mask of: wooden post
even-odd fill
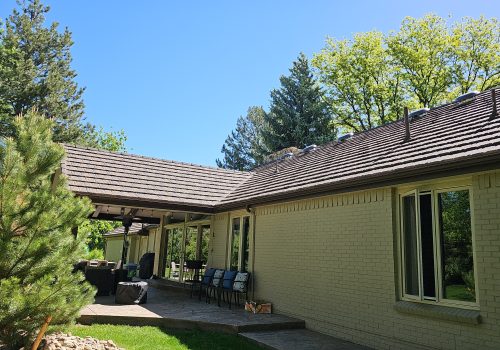
[[[34,343],[33,342],[32,350],[37,350],[44,335],[48,327],[48,326],[52,319],[52,316],[48,315],[46,319],[39,332]]]

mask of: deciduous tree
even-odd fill
[[[343,40],[339,41],[329,38],[326,47],[318,54],[314,56],[313,64],[318,70],[320,81],[325,86],[327,99],[333,113],[335,124],[346,131],[362,131],[394,120],[401,116],[407,95],[404,90],[402,72],[394,66],[385,45],[382,33],[374,31],[365,33],[356,34],[353,40]]]
[[[452,90],[454,96],[473,90],[482,91],[500,85],[500,25],[497,18],[487,19],[484,16],[477,19],[471,18],[467,18],[453,26],[451,36],[453,51],[452,73],[454,80],[454,87]]]

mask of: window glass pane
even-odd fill
[[[422,261],[423,287],[423,293],[424,297],[436,298],[435,279],[434,245],[433,247],[434,239],[432,217],[432,203],[431,194],[420,195],[420,221],[421,239]]]
[[[416,217],[416,210],[415,195],[411,195],[403,197],[403,241],[404,255],[405,293],[411,295],[419,295],[418,270],[417,238]]]
[[[175,228],[173,229],[169,229],[165,232],[167,232],[166,257],[165,274],[164,274],[166,278],[177,280],[179,279],[179,274],[180,258],[182,251],[182,233],[183,229]]]
[[[443,297],[446,299],[465,301],[475,301],[475,291],[472,244],[472,237],[469,194],[468,190],[462,191],[454,191],[439,193],[438,197],[439,209],[439,223],[441,239],[441,246]]]
[[[230,259],[231,257],[230,264],[230,269],[233,270],[237,270],[238,268],[239,247],[240,243],[240,218],[235,218],[233,219],[232,228],[231,252]]]
[[[197,226],[191,227],[192,226],[188,227],[187,228],[185,239],[185,254],[184,261],[189,260],[196,260],[197,258]]]
[[[248,267],[249,247],[249,232],[250,216],[249,218],[248,216],[243,218],[243,237],[242,235],[243,242],[242,255],[243,253],[242,260],[242,271],[248,271]]]
[[[209,246],[211,230],[210,226],[207,225],[202,227],[201,248],[201,260],[206,264],[208,260],[209,252]]]

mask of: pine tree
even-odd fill
[[[271,101],[270,112],[265,117],[265,121],[268,126],[263,132],[264,142],[271,153],[290,147],[301,147],[311,144],[320,144],[334,139],[336,135],[331,122],[331,116],[321,88],[313,76],[306,57],[302,52],[290,70],[290,75],[280,77],[281,89],[271,90]]]
[[[70,50],[73,43],[68,29],[61,33],[58,32],[58,23],[52,23],[49,27],[45,27],[45,14],[49,11],[49,7],[45,7],[39,0],[30,0],[26,3],[18,1],[22,11],[14,10],[12,14],[6,21],[4,31],[0,33],[0,44],[4,49],[4,53],[0,58],[0,106],[4,107],[0,113],[1,136],[12,135],[14,117],[26,112],[35,107],[40,114],[55,121],[54,134],[54,141],[72,142],[80,137],[83,130],[81,123],[84,111],[84,105],[82,99],[83,89],[78,87],[75,81],[76,73],[71,67],[72,60]]]
[[[249,170],[262,163],[267,153],[262,141],[261,132],[263,128],[264,119],[266,114],[262,107],[254,107],[249,108],[246,117],[241,116],[238,118],[236,127],[226,139],[221,151],[225,155],[222,160],[217,159],[216,162],[219,167],[228,169],[239,170]]]
[[[91,205],[88,199],[77,198],[69,191],[64,177],[55,175],[64,155],[63,148],[52,141],[52,132],[53,122],[31,111],[25,115],[15,119],[16,138],[2,138],[0,144],[0,337],[0,342],[8,349],[16,349],[31,342],[34,334],[49,314],[55,323],[73,321],[81,308],[92,301],[93,289],[84,279],[82,273],[72,273],[73,264],[85,253],[84,243],[85,237],[74,237],[70,230],[82,223],[91,211]]]

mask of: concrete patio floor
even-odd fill
[[[175,328],[193,328],[230,333],[235,333],[268,330],[297,329],[304,328],[305,324],[303,320],[293,318],[277,314],[253,314],[245,311],[242,306],[229,309],[226,303],[218,307],[215,301],[208,305],[203,298],[199,301],[197,295],[192,298],[183,291],[171,290],[161,290],[150,286],[148,292],[148,300],[146,304],[138,305],[118,305],[114,303],[114,296],[96,297],[96,301],[83,309],[78,322],[84,324],[101,323],[139,325],[151,325]]]
[[[97,297],[94,303],[84,308],[78,321],[82,324],[116,324],[146,326],[155,326],[182,329],[196,329],[237,334],[265,348],[280,350],[368,350],[368,348],[346,341],[328,336],[305,329],[305,321],[278,314],[253,314],[245,311],[242,306],[230,308],[224,303],[218,308],[216,300],[208,305],[203,298],[200,302],[197,296],[190,297],[186,289],[178,288],[158,289],[150,285],[148,292],[148,300],[146,304],[138,305],[118,305],[114,303],[114,296]]]

